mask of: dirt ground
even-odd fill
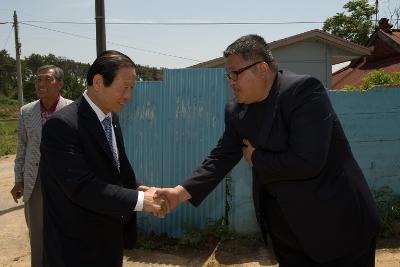
[[[263,244],[256,240],[232,240],[216,244],[212,244],[208,247],[200,250],[188,249],[174,251],[154,250],[141,250],[137,249],[130,251],[125,251],[124,258],[124,267],[149,266],[205,266],[209,267],[218,266],[243,266],[250,267],[263,266],[276,267],[277,265],[270,251],[264,248]],[[9,267],[26,267],[30,266],[30,252],[28,234],[23,213],[23,207],[21,203],[18,204],[14,203],[9,192],[14,182],[14,178],[13,169],[15,156],[6,156],[0,158],[0,252],[0,266]],[[400,267],[400,249],[399,242],[387,242],[382,246],[391,248],[379,248],[376,253],[376,267]]]

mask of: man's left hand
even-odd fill
[[[243,142],[245,145],[242,149],[244,159],[245,159],[250,166],[251,167],[253,167],[252,159],[252,154],[255,149],[252,145],[249,140],[245,139],[243,139]]]

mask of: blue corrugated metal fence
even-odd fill
[[[223,76],[223,69],[187,69],[183,70],[165,70],[163,82],[140,82],[136,85],[132,98],[121,113],[120,118],[127,153],[138,178],[146,185],[164,187],[172,187],[176,185],[192,172],[199,165],[210,150],[214,147],[223,131],[223,112],[227,96],[227,84]],[[224,215],[225,207],[225,188],[222,182],[197,209],[187,203],[179,207],[164,219],[160,220],[141,214],[139,222],[145,232],[153,231],[157,233],[165,232],[172,236],[181,236],[183,224],[194,225],[203,227],[208,219],[219,219]]]

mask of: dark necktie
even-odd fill
[[[112,134],[111,117],[106,117],[102,122],[103,127],[105,132],[106,137],[110,148],[114,159],[114,163],[117,168],[119,169],[120,168],[119,161],[113,146]]]

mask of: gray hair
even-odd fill
[[[276,72],[278,69],[278,65],[273,56],[270,49],[268,45],[262,36],[252,34],[246,35],[241,37],[228,46],[223,53],[224,59],[232,55],[240,55],[244,60],[249,61],[253,61],[262,60],[270,66],[272,70]]]
[[[36,75],[43,70],[49,69],[54,71],[54,77],[59,81],[65,80],[64,79],[64,73],[62,69],[61,68],[54,65],[44,65],[40,67],[39,67],[36,72]]]

